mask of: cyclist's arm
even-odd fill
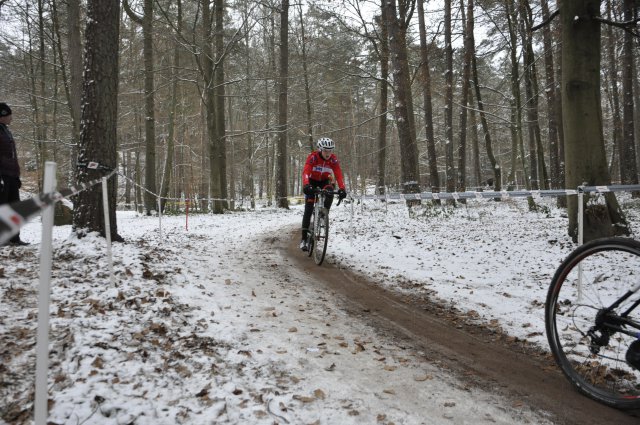
[[[338,185],[339,189],[345,189],[345,185],[343,175],[339,161],[338,161],[336,157],[336,160],[334,164],[332,164],[332,168]]]
[[[312,164],[314,161],[314,157],[312,152],[307,158],[303,169],[302,178],[302,185],[304,186],[308,184],[309,184],[309,180],[312,173]]]

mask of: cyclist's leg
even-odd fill
[[[324,207],[328,210],[330,209],[333,202],[334,196],[332,193],[331,194],[327,194],[325,198],[325,202]],[[329,181],[331,180],[327,180],[322,183],[322,187],[333,191],[335,189],[334,185]]]
[[[314,198],[307,195],[305,195],[305,205],[302,222],[302,240],[306,240],[314,205]]]
[[[315,199],[314,195],[305,195],[305,206],[303,215],[302,226],[302,241],[306,240],[310,224],[311,216],[313,211]],[[320,186],[321,182],[311,179],[310,178],[309,183],[314,189]]]

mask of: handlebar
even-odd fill
[[[317,194],[324,193],[325,195],[329,194],[336,195],[340,194],[338,193],[340,192],[333,189],[327,189],[316,187],[314,190],[314,195],[319,195]],[[342,201],[343,200],[339,198],[338,203],[337,202],[336,206],[339,206]]]

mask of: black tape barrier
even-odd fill
[[[0,246],[9,241],[11,237],[18,233],[20,228],[30,220],[40,214],[42,210],[60,200],[76,194],[88,189],[97,184],[101,183],[102,178],[100,178],[57,191],[39,195],[26,200],[8,204],[0,205]],[[104,177],[111,178],[116,172],[115,170]]]
[[[106,166],[96,162],[90,161],[88,162],[78,162],[76,165],[79,167],[84,167],[90,169],[100,170],[107,171],[113,171],[113,168],[111,167]]]

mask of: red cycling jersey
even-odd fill
[[[328,180],[333,172],[339,188],[340,189],[345,189],[343,176],[339,161],[335,154],[332,153],[326,161],[322,156],[320,151],[314,151],[307,157],[302,176],[302,182],[303,186],[309,184],[309,180],[321,181]]]

